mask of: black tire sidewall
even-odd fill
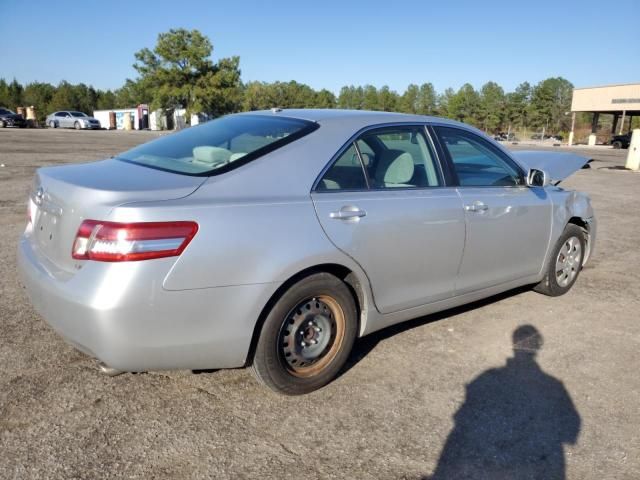
[[[354,299],[347,285],[336,277],[327,273],[320,273],[311,275],[294,284],[280,297],[266,317],[258,342],[253,360],[253,369],[263,382],[273,390],[290,395],[297,395],[311,392],[327,384],[337,375],[349,356],[357,333],[357,311]],[[279,339],[281,326],[286,317],[295,306],[305,299],[326,294],[337,301],[342,309],[345,319],[345,331],[342,345],[333,360],[319,374],[306,378],[298,377],[290,373],[282,361],[279,351]]]
[[[569,291],[578,279],[584,260],[586,243],[582,229],[576,225],[572,224],[568,224],[555,246],[549,259],[549,263],[547,273],[547,279],[549,290],[551,295],[556,296],[562,295]],[[556,260],[561,248],[570,237],[576,237],[579,239],[581,247],[581,264],[575,277],[567,286],[563,287],[558,284],[557,281],[555,268],[556,264]]]

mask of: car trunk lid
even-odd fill
[[[32,225],[31,241],[34,247],[58,267],[71,273],[79,262],[71,257],[72,246],[79,226],[84,219],[106,220],[114,207],[131,202],[168,200],[180,198],[191,195],[207,178],[175,174],[128,163],[113,159],[93,163],[42,168],[37,171],[30,196],[29,208]]]

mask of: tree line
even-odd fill
[[[494,81],[487,82],[478,91],[468,82],[456,91],[452,87],[438,93],[432,83],[411,84],[401,93],[384,86],[378,88],[372,85],[342,87],[337,96],[327,89],[316,90],[309,86],[295,81],[270,83],[254,81],[244,83],[241,79],[240,60],[237,56],[212,61],[213,46],[208,38],[196,30],[175,29],[159,35],[157,43],[153,50],[146,48],[136,53],[134,67],[138,74],[136,79],[127,79],[121,88],[101,91],[83,83],[73,84],[63,81],[56,86],[48,83],[34,82],[23,85],[16,81],[0,80],[0,105],[13,109],[19,106],[35,106],[40,122],[49,113],[58,110],[78,110],[86,112],[133,107],[141,103],[148,104],[154,109],[186,108],[189,113],[205,113],[213,117],[235,112],[274,108],[338,108],[392,111],[445,117],[465,122],[491,133],[513,129],[542,129],[554,133],[566,132],[570,127],[570,109],[573,85],[562,77],[547,78],[534,86],[525,81],[508,93]]]

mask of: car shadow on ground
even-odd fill
[[[451,317],[492,304],[519,294],[529,291],[530,287],[524,286],[490,297],[457,307],[414,319],[402,322],[383,329],[357,339],[353,348],[350,356],[339,375],[343,375],[356,365],[364,358],[382,341],[404,332],[441,320]]]

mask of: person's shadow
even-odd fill
[[[537,351],[542,347],[543,337],[531,324],[517,327],[513,334],[514,357],[507,359],[506,366],[485,371],[467,385],[465,402],[454,415],[455,424],[447,439],[434,472],[422,480],[491,479],[538,479],[553,480],[565,478],[565,462],[563,444],[575,444],[579,435],[581,419],[571,399],[562,382],[542,371],[535,359]]]

